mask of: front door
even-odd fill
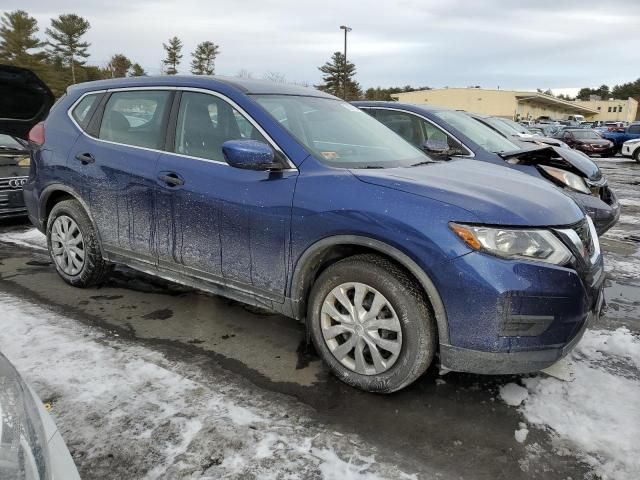
[[[222,145],[227,140],[252,139],[269,143],[250,119],[220,96],[208,93],[184,91],[181,96],[175,119],[175,134],[171,153],[161,154],[157,168],[157,242],[160,267],[178,270],[188,275],[245,291],[258,297],[280,302],[284,300],[290,235],[291,207],[297,173],[295,169],[279,172],[242,170],[231,167],[224,160]]]

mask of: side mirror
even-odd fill
[[[230,166],[241,169],[264,171],[274,169],[278,169],[283,166],[279,163],[274,161],[275,154],[272,148],[268,145],[260,141],[252,140],[231,140],[223,143],[222,148],[223,154],[226,161]]]
[[[422,148],[424,152],[431,155],[435,157],[446,158],[457,156],[463,156],[468,154],[463,149],[455,147],[453,148],[450,147],[447,141],[441,140],[429,140],[423,144]]]
[[[449,148],[448,142],[441,140],[437,140],[429,139],[424,143],[422,148],[426,153],[430,153],[436,155],[444,155],[448,154]]]

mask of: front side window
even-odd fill
[[[421,120],[417,117],[407,113],[389,110],[377,109],[374,115],[379,121],[409,142],[420,148],[428,139]]]
[[[75,107],[71,113],[73,117],[80,127],[85,131],[90,120],[89,113],[94,105],[95,105],[99,97],[97,94],[91,94],[85,96]]]
[[[628,133],[631,134],[640,134],[640,125],[632,125],[628,127]]]
[[[342,101],[327,98],[287,95],[254,95],[255,100],[320,161],[330,166],[342,168],[385,168],[411,165],[430,160],[423,153],[378,121],[354,106]]]
[[[110,97],[105,107],[98,138],[105,140],[129,145],[155,149],[161,149],[164,145],[164,131],[163,127],[169,107],[170,92],[157,90],[138,90],[132,91],[115,92]]]
[[[225,162],[221,146],[228,140],[253,139],[268,143],[262,135],[243,115],[221,98],[209,94],[193,92],[183,92],[181,99],[176,128],[174,152],[194,157]]]
[[[379,109],[374,113],[377,119],[414,145],[420,148],[430,143],[448,146],[449,149],[467,152],[460,143],[451,136],[430,122],[410,113],[401,112],[390,110]]]

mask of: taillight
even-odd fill
[[[39,122],[31,129],[28,135],[28,141],[33,144],[38,146],[42,146],[45,142],[45,133],[44,122]]]

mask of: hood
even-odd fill
[[[48,87],[31,70],[8,65],[0,65],[0,133],[26,139],[29,132],[33,126],[45,118],[54,102],[54,96]]]
[[[359,169],[351,171],[361,181],[429,198],[470,211],[483,223],[497,225],[528,226],[557,226],[573,224],[584,218],[584,214],[576,203],[549,182],[531,176],[508,168],[473,160],[460,159],[447,162],[441,162],[414,167],[369,170]]]
[[[596,163],[585,154],[579,151],[567,148],[548,146],[544,147],[529,145],[521,149],[509,152],[500,152],[499,156],[510,163],[517,163],[537,165],[547,165],[572,171],[592,181],[598,181],[602,178],[602,174]]]

